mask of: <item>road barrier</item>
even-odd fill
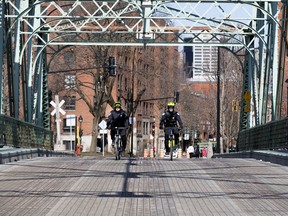
[[[160,153],[159,157],[162,158],[164,158],[164,150],[162,149],[160,149]]]
[[[148,156],[148,150],[146,149],[144,149],[144,158],[145,160]]]
[[[190,154],[187,148],[186,153],[186,158],[190,158]]]
[[[153,159],[154,157],[154,153],[153,149],[150,149],[150,158]]]
[[[182,149],[180,149],[182,148],[178,149],[178,158],[182,158]]]

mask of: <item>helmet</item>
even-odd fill
[[[119,102],[115,102],[113,107],[115,108],[113,109],[117,108],[121,108],[121,103]]]
[[[167,105],[167,107],[173,107],[174,109],[175,103],[173,102],[169,102]]]

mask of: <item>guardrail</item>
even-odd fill
[[[11,117],[0,114],[0,146],[9,146],[17,148],[38,148],[53,149],[53,132],[49,130],[43,128],[23,121],[17,120]]]
[[[238,150],[240,151],[253,150],[266,150],[287,149],[288,147],[288,118],[287,118],[276,121],[270,122],[264,125],[262,125],[252,128],[241,131],[240,131],[238,139]]]

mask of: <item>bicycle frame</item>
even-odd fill
[[[169,130],[169,136],[168,145],[170,148],[170,159],[172,162],[173,158],[173,148],[175,145],[175,138],[174,131],[175,127],[170,127],[165,129]]]
[[[122,129],[126,129],[126,127],[114,127],[115,131],[116,129],[115,140],[115,156],[116,160],[120,160],[122,149],[123,151],[122,147],[122,143],[121,134],[118,132]]]

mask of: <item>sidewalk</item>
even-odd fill
[[[172,162],[168,159],[159,159],[127,158],[117,161],[113,158],[75,157],[43,157],[29,159],[3,165],[0,165],[0,215],[18,216],[27,215],[31,216],[48,215],[53,216],[62,215],[110,215],[169,215],[173,216],[178,215],[256,215],[286,215],[288,211],[288,167],[269,163],[253,159],[235,159],[231,158],[207,159],[176,159]]]

